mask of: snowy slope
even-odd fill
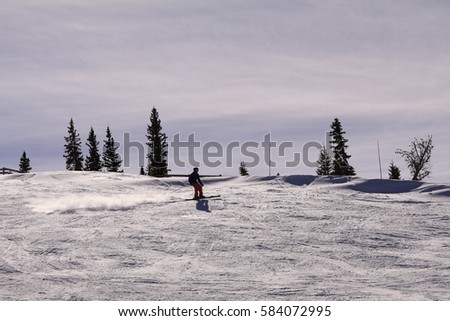
[[[192,196],[191,188],[180,178],[159,179],[123,174],[49,172],[0,176],[0,300],[450,300],[450,186],[416,182],[304,176],[205,179],[205,194],[222,194],[222,199],[198,201],[181,201]]]

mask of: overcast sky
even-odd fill
[[[177,132],[184,141],[191,132],[200,142],[219,141],[224,147],[231,142],[262,141],[268,132],[277,143],[293,141],[293,152],[301,152],[303,145],[310,141],[322,143],[333,119],[337,116],[343,124],[349,144],[350,161],[360,177],[379,177],[376,140],[380,140],[384,175],[391,159],[398,164],[405,179],[411,177],[402,159],[394,153],[397,148],[406,149],[413,138],[433,135],[435,148],[432,158],[433,172],[430,181],[450,181],[450,133],[450,2],[445,0],[349,0],[318,1],[314,0],[229,0],[225,1],[203,0],[3,0],[0,15],[0,166],[17,168],[22,151],[27,150],[34,171],[65,169],[63,147],[69,121],[71,117],[84,142],[92,125],[101,141],[109,124],[115,139],[123,144],[123,133],[130,133],[132,141],[145,143],[145,133],[151,108],[155,106],[159,111],[163,128],[171,141]],[[232,168],[204,169],[203,173],[237,175],[238,160],[248,160],[235,150]],[[315,169],[302,165],[286,170],[283,159],[271,173],[290,174],[312,174]],[[137,172],[139,158],[134,147],[128,172]],[[267,175],[267,166],[261,165],[249,171],[256,175]],[[173,172],[189,171],[175,167],[172,163]]]

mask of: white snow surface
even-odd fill
[[[198,201],[183,201],[194,194],[184,178],[159,179],[127,174],[72,172],[43,172],[45,173],[0,175],[0,300],[450,300],[450,185],[416,182],[309,176],[216,178],[204,179],[206,195],[221,194],[221,198]]]

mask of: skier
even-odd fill
[[[204,198],[202,187],[203,187],[203,184],[198,173],[199,169],[197,167],[195,168],[194,168],[192,173],[190,174],[188,179],[190,184],[190,185],[194,187],[194,199]]]

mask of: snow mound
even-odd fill
[[[450,185],[429,183],[418,181],[397,180],[379,179],[370,179],[354,178],[339,186],[339,188],[348,189],[359,192],[373,194],[394,194],[413,193],[426,194],[430,196],[437,196],[450,197]]]
[[[449,185],[437,184],[423,184],[425,185],[417,189],[418,192],[423,193],[427,193],[430,195],[448,197],[450,197],[450,187]]]
[[[347,187],[351,189],[359,192],[370,193],[393,194],[400,193],[407,193],[415,191],[417,188],[421,187],[424,183],[417,181],[409,181],[391,180],[375,179],[371,179],[367,180],[359,178],[348,183]]]
[[[366,179],[358,177],[342,176],[322,176],[300,175],[292,175],[290,176],[282,177],[280,180],[286,183],[297,186],[312,187],[326,189],[334,189],[347,190],[370,194],[396,194],[411,193],[426,194],[430,196],[437,196],[450,197],[450,184],[437,184],[418,181],[379,179]]]
[[[285,182],[293,185],[302,186],[309,185],[315,181],[317,180],[317,176],[307,175],[291,175],[284,178],[284,180]]]

